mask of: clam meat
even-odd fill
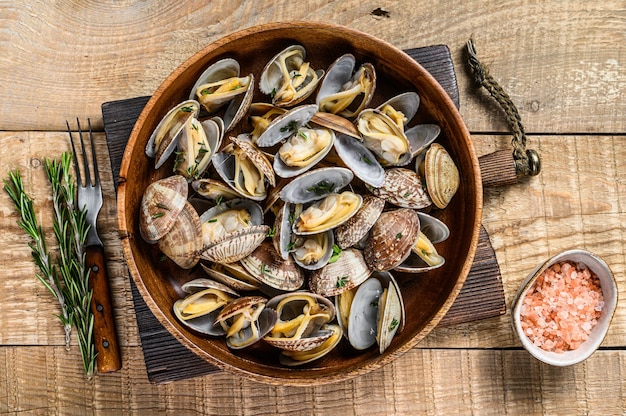
[[[361,206],[362,202],[362,197],[358,194],[349,191],[345,191],[340,194],[336,193],[327,195],[323,200],[315,203],[302,211],[302,213],[295,219],[293,227],[294,233],[304,235],[320,233],[335,228],[345,222],[356,213]]]

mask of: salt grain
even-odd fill
[[[604,302],[598,277],[583,264],[579,263],[575,264],[567,262],[557,263],[544,271],[537,279],[523,299],[521,311],[521,323],[523,331],[535,345],[547,351],[560,352],[576,349],[584,342],[602,314],[602,309]]]

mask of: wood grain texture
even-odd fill
[[[283,0],[188,2],[84,1],[0,2],[0,173],[22,168],[28,190],[35,195],[39,219],[49,217],[42,158],[58,156],[67,146],[64,119],[90,116],[100,131],[102,102],[151,94],[170,72],[199,49],[233,31],[261,23],[313,19],[346,25],[384,39],[400,48],[444,44],[450,47],[460,88],[460,108],[479,155],[510,148],[510,138],[498,106],[483,92],[476,92],[465,69],[462,48],[472,32],[480,57],[518,106],[529,137],[529,145],[540,152],[544,169],[539,176],[510,187],[485,190],[483,221],[501,267],[507,306],[529,270],[546,258],[569,247],[586,248],[604,257],[617,276],[621,299],[626,297],[625,209],[626,92],[626,9],[623,0],[591,2],[548,0],[542,2],[491,0],[484,2],[407,0],[402,2],[363,0],[293,2]],[[6,195],[0,191],[0,266],[5,273],[0,285],[0,414],[287,414],[443,414],[506,415],[564,414],[589,415],[622,414],[626,403],[625,380],[626,311],[622,301],[601,349],[581,365],[560,369],[544,366],[522,351],[512,333],[509,315],[436,329],[414,349],[380,370],[337,385],[303,388],[266,386],[223,373],[158,386],[149,382],[136,326],[129,278],[116,231],[114,189],[107,159],[100,159],[106,196],[101,219],[124,365],[122,371],[84,381],[76,342],[66,353],[61,327],[53,314],[59,310],[36,278],[25,235],[15,224],[16,216]],[[96,136],[99,155],[106,155],[104,133]],[[370,12],[379,7],[385,9],[390,17],[373,17]]]
[[[553,133],[574,132],[612,133],[625,130],[625,120],[619,115],[626,113],[626,58],[614,46],[626,43],[626,11],[622,0],[610,0],[582,6],[570,0],[554,0],[538,2],[491,0],[480,5],[462,0],[444,0],[434,5],[426,0],[411,0],[395,3],[370,0],[312,1],[302,4],[284,0],[197,2],[58,2],[51,8],[49,2],[39,0],[27,3],[11,2],[0,5],[0,23],[4,29],[0,37],[0,50],[4,51],[0,63],[0,130],[61,130],[64,118],[79,115],[97,119],[103,102],[151,94],[176,67],[206,45],[236,30],[274,21],[315,20],[340,24],[369,33],[401,48],[445,44],[450,46],[459,77],[463,115],[470,129],[481,131],[508,131],[494,102],[484,92],[476,93],[467,74],[462,50],[470,34],[474,33],[479,56],[518,106],[528,131]],[[377,18],[370,13],[381,6],[388,12],[389,18]],[[32,91],[43,85],[46,91],[45,99]]]

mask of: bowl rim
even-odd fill
[[[436,79],[417,62],[404,52],[386,41],[369,34],[345,26],[322,22],[276,22],[252,26],[229,34],[207,45],[178,66],[158,87],[148,101],[133,128],[124,155],[120,169],[120,177],[124,177],[131,168],[130,146],[135,146],[147,116],[154,108],[163,94],[177,78],[196,62],[212,52],[230,43],[261,32],[290,29],[319,29],[353,37],[361,37],[368,40],[371,44],[394,51],[411,69],[416,71],[416,76],[425,79],[431,86],[438,100],[442,101],[446,119],[450,116],[450,123],[458,127],[463,134],[461,138],[454,138],[464,142],[475,176],[470,178],[476,191],[474,198],[475,212],[467,218],[473,221],[469,250],[456,281],[443,305],[418,333],[396,349],[383,355],[378,359],[356,365],[344,371],[325,375],[316,375],[315,384],[323,384],[341,381],[375,370],[395,360],[419,343],[427,334],[431,332],[448,311],[460,292],[470,271],[478,244],[483,208],[482,182],[480,178],[480,169],[469,131],[453,101]],[[127,229],[125,217],[126,189],[126,182],[121,180],[118,186],[118,227],[125,257],[130,274],[144,300],[159,322],[182,344],[207,361],[223,370],[269,384],[310,385],[310,381],[296,375],[297,372],[283,372],[284,377],[251,371],[246,368],[221,361],[194,344],[185,335],[169,322],[168,318],[152,298],[140,275],[129,238],[133,231]]]
[[[600,347],[606,336],[615,313],[618,301],[618,289],[614,274],[606,262],[596,254],[583,249],[569,249],[553,256],[533,269],[522,283],[514,299],[511,311],[512,325],[515,333],[525,349],[535,358],[547,364],[555,366],[570,366],[582,362],[590,356]],[[548,268],[554,264],[563,261],[582,262],[599,277],[604,299],[604,307],[603,314],[598,323],[593,329],[589,337],[575,350],[558,353],[546,351],[533,344],[523,332],[520,320],[522,300],[540,275]]]

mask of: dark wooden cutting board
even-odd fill
[[[149,380],[155,383],[163,383],[205,375],[220,370],[190,351],[172,336],[158,321],[149,309],[132,280],[130,281],[138,326]],[[465,283],[459,295],[445,317],[440,321],[439,326],[445,326],[478,320],[501,315],[506,309],[500,270],[486,230],[481,226],[479,243],[472,267]],[[150,97],[139,97],[130,99],[108,102],[101,105],[114,182],[116,186],[123,154],[132,129],[136,120]],[[459,96],[455,72],[449,50],[445,44],[412,49],[405,51],[431,73],[448,93],[458,108]]]

